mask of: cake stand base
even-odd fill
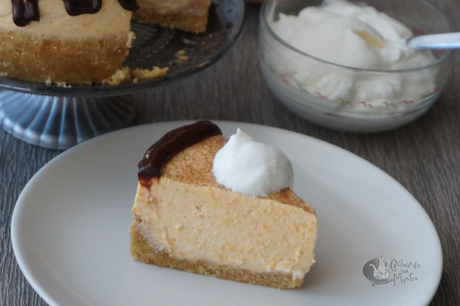
[[[0,92],[0,121],[3,128],[17,138],[32,144],[48,148],[65,150],[79,143],[99,135],[116,130],[134,125],[135,121],[135,104],[131,95],[100,98],[64,97],[36,95],[4,90]]]

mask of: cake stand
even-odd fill
[[[162,28],[157,26],[132,23],[131,28],[136,35],[128,57],[123,66],[133,68],[150,69],[154,66],[169,67],[168,72],[160,78],[116,85],[74,85],[67,87],[0,78],[0,121],[3,128],[17,138],[38,146],[55,149],[67,149],[81,142],[105,133],[130,126],[135,124],[135,106],[133,94],[191,75],[215,63],[233,44],[241,34],[245,21],[245,7],[244,0],[213,0],[210,10],[207,31],[201,34],[192,34],[181,31]]]

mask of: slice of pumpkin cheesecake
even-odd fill
[[[224,279],[283,289],[298,289],[314,261],[314,250],[317,234],[317,219],[314,210],[288,187],[264,196],[256,196],[232,190],[217,182],[213,168],[216,154],[227,145],[231,152],[244,152],[241,141],[246,140],[236,135],[231,137],[229,142],[222,136],[219,127],[208,121],[200,121],[194,124],[181,127],[170,132],[148,149],[139,165],[139,182],[133,208],[134,217],[131,227],[131,253],[135,260],[149,264],[218,277]],[[248,166],[253,172],[254,165]],[[250,177],[250,173],[243,176]]]

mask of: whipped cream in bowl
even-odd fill
[[[260,66],[268,86],[277,98],[295,113],[317,124],[334,129],[356,132],[372,132],[388,130],[404,125],[425,113],[439,96],[448,78],[451,52],[441,51],[413,50],[404,43],[413,35],[451,32],[450,23],[441,12],[423,0],[408,0],[403,3],[398,0],[379,1],[371,0],[355,2],[343,0],[325,0],[316,6],[304,7],[305,2],[298,0],[267,0],[262,7],[260,15],[261,22],[259,32]]]

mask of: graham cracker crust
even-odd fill
[[[37,82],[76,84],[99,82],[115,73],[120,68],[128,53],[134,34],[115,36],[107,36],[101,39],[90,38],[78,39],[64,39],[56,37],[47,37],[35,36],[17,31],[0,31],[0,57],[2,61],[0,68],[0,73],[11,78]]]
[[[242,269],[238,269],[226,266],[213,264],[206,262],[192,262],[187,260],[175,258],[164,251],[157,251],[147,243],[146,239],[137,231],[136,226],[137,220],[134,219],[130,229],[131,237],[131,243],[130,250],[132,255],[135,260],[148,264],[152,264],[160,267],[176,269],[192,273],[208,275],[223,279],[245,283],[252,284],[280,289],[286,289],[295,290],[299,289],[304,279],[299,279],[293,280],[290,274],[277,272],[263,273],[255,273]]]

